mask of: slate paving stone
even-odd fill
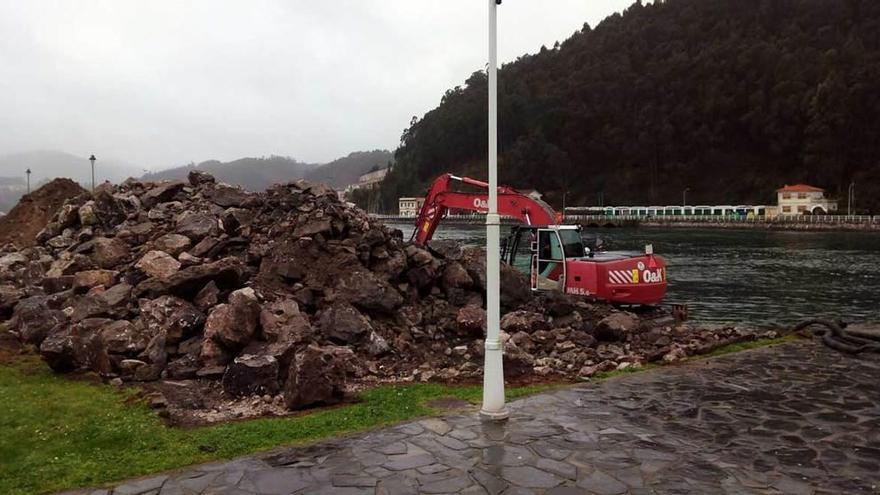
[[[555,475],[531,466],[521,466],[519,467],[504,467],[501,471],[501,477],[515,486],[529,488],[550,488],[560,484],[564,481]]]
[[[574,480],[577,478],[577,467],[567,463],[545,458],[538,458],[536,465],[537,468],[557,475],[563,478]]]
[[[451,468],[441,464],[432,464],[430,465],[424,466],[417,468],[417,472],[424,474],[433,474],[447,471]]]
[[[403,454],[407,453],[407,447],[405,443],[401,442],[394,442],[389,444],[377,446],[373,450],[379,453],[387,455],[396,455]]]
[[[436,459],[431,454],[403,454],[401,455],[389,456],[387,462],[381,466],[392,471],[402,471],[407,469],[411,469],[436,463]]]
[[[368,476],[339,475],[331,477],[331,484],[335,487],[374,487],[378,482],[377,478]]]
[[[242,481],[239,485],[240,488],[264,495],[285,495],[293,493],[310,485],[301,478],[305,474],[302,470],[287,468],[275,468],[247,473]]]
[[[117,487],[113,491],[115,495],[142,495],[151,492],[158,492],[162,485],[167,481],[169,477],[165,475],[133,481]]]
[[[430,494],[457,493],[473,484],[472,480],[465,476],[458,476],[440,480],[420,485],[420,492]]]
[[[545,495],[583,495],[585,494],[584,490],[579,488],[567,486],[559,486],[545,491]]]
[[[618,495],[625,494],[628,490],[628,486],[600,470],[595,470],[583,478],[578,480],[576,485],[598,495]]]
[[[559,448],[549,444],[541,443],[533,443],[530,447],[538,456],[558,461],[565,459],[571,455],[572,450]]]
[[[471,440],[478,438],[478,434],[474,431],[463,429],[457,428],[448,433],[448,436],[462,441]]]
[[[506,481],[482,469],[473,469],[470,473],[480,486],[490,495],[499,495],[510,486]]]
[[[418,482],[413,478],[406,477],[401,475],[394,475],[387,478],[380,480],[375,490],[376,495],[418,495]]]
[[[522,466],[534,462],[536,456],[525,447],[510,445],[493,445],[483,450],[483,463],[489,465],[516,466]]]
[[[535,493],[556,495],[581,494],[614,495],[668,494],[877,495],[877,473],[880,468],[880,391],[875,379],[880,373],[880,356],[848,357],[805,341],[641,373],[543,394],[510,404],[511,420],[500,423],[482,422],[476,413],[461,413],[399,425],[358,436],[330,440],[310,446],[280,449],[269,454],[203,465],[181,473],[130,481],[117,487],[113,495],[312,494],[361,494],[399,495],[433,493],[508,495]]]
[[[445,421],[441,419],[435,418],[431,418],[418,422],[421,426],[439,435],[445,435],[451,431],[452,427]]]
[[[393,472],[380,466],[373,466],[364,469],[364,472],[374,477],[379,478],[383,478],[387,476],[392,476]]]
[[[436,439],[437,442],[448,448],[455,450],[464,450],[469,448],[469,445],[455,438],[443,436]]]

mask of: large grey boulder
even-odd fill
[[[129,256],[129,248],[127,244],[115,238],[99,237],[87,242],[91,242],[92,259],[100,268],[109,269],[113,268],[121,264],[127,260]]]
[[[541,330],[549,329],[549,325],[544,316],[538,313],[527,311],[514,311],[503,316],[500,323],[500,329],[510,334],[522,331],[528,333],[532,333]]]
[[[279,391],[278,376],[278,362],[274,357],[265,355],[243,355],[234,359],[232,363],[227,367],[222,379],[222,385],[225,392],[233,396],[258,395],[274,395]]]
[[[144,351],[149,341],[143,327],[126,320],[119,320],[104,325],[101,329],[101,337],[107,352],[111,354],[115,354],[131,356],[135,356]]]
[[[66,324],[68,318],[63,311],[50,308],[48,296],[34,296],[21,300],[15,307],[10,324],[10,328],[19,335],[19,339],[27,344],[39,346],[56,326]]]
[[[205,331],[204,335],[206,340],[210,339],[228,349],[240,349],[249,343],[256,334],[259,322],[260,308],[252,289],[242,289],[231,293],[228,304],[218,304],[210,313],[205,324]]]
[[[139,269],[149,276],[157,278],[161,280],[166,280],[176,273],[177,273],[182,264],[164,251],[153,250],[148,252],[135,264],[135,268]]]
[[[403,303],[403,298],[397,290],[386,281],[379,278],[373,273],[369,271],[355,271],[347,274],[342,277],[336,287],[337,292],[341,298],[364,310],[381,312],[390,314]]]
[[[618,341],[625,340],[627,336],[631,334],[639,328],[640,322],[638,316],[628,312],[616,312],[600,320],[596,327],[596,336],[599,340],[612,341]]]
[[[229,288],[240,287],[246,278],[247,274],[247,269],[244,263],[236,258],[225,258],[215,262],[183,268],[166,279],[162,280],[155,277],[151,277],[137,285],[135,292],[139,297],[156,297],[166,294],[172,294],[186,299],[190,299],[209,282],[214,282],[219,288]]]
[[[173,256],[177,256],[183,252],[191,246],[191,242],[189,238],[183,235],[175,233],[168,233],[155,240],[153,244],[157,250],[165,252]]]
[[[198,333],[205,324],[205,315],[189,302],[173,296],[167,295],[152,299],[141,299],[139,302],[141,318],[148,334],[152,337],[164,332],[166,336],[167,343],[174,344],[186,339]]]
[[[260,314],[260,322],[264,338],[269,342],[292,342],[297,343],[305,341],[313,337],[314,331],[306,315],[302,314],[296,301],[288,298],[263,305]]]
[[[187,237],[194,242],[198,242],[206,237],[216,235],[219,230],[218,220],[215,216],[205,213],[198,213],[190,211],[186,211],[177,218],[176,223],[176,232]]]
[[[365,317],[351,305],[342,303],[330,307],[323,312],[319,321],[319,325],[322,335],[326,338],[340,344],[351,344],[359,342],[372,331],[372,327]]]
[[[350,355],[350,351],[332,346],[321,347],[312,345],[299,352],[291,364],[284,390],[284,399],[288,408],[296,410],[319,405],[331,405],[343,401],[346,383],[345,364],[345,356]]]

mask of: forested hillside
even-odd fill
[[[873,0],[669,0],[645,5],[635,4],[622,15],[611,16],[594,29],[586,26],[566,41],[504,66],[500,72],[500,177],[506,184],[543,190],[557,208],[565,192],[569,204],[595,204],[600,193],[606,204],[680,204],[683,190],[689,188],[688,203],[774,203],[773,190],[786,183],[805,182],[824,187],[845,203],[847,186],[855,180],[859,207],[880,210],[880,2]],[[486,135],[486,75],[477,71],[461,86],[447,91],[438,107],[410,123],[395,154],[395,164],[383,187],[383,204],[393,210],[398,196],[419,194],[436,174],[447,171],[485,177]]]

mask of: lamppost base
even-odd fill
[[[489,411],[481,410],[479,413],[481,419],[485,421],[504,421],[509,419],[509,412],[507,408],[505,408],[499,411]]]

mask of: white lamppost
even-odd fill
[[[32,172],[30,168],[26,169],[27,194],[30,194],[30,177]]]
[[[95,178],[94,167],[96,159],[96,158],[93,153],[88,160],[91,162],[91,189],[93,193],[95,189]]]
[[[483,394],[483,401],[480,413],[483,418],[496,421],[508,419],[509,414],[505,406],[503,367],[503,350],[500,338],[500,221],[497,202],[497,10],[502,0],[489,0],[489,59],[488,72],[488,155],[488,176],[489,180],[488,211],[486,220],[487,236],[486,266],[487,272],[487,333],[485,343]]]

